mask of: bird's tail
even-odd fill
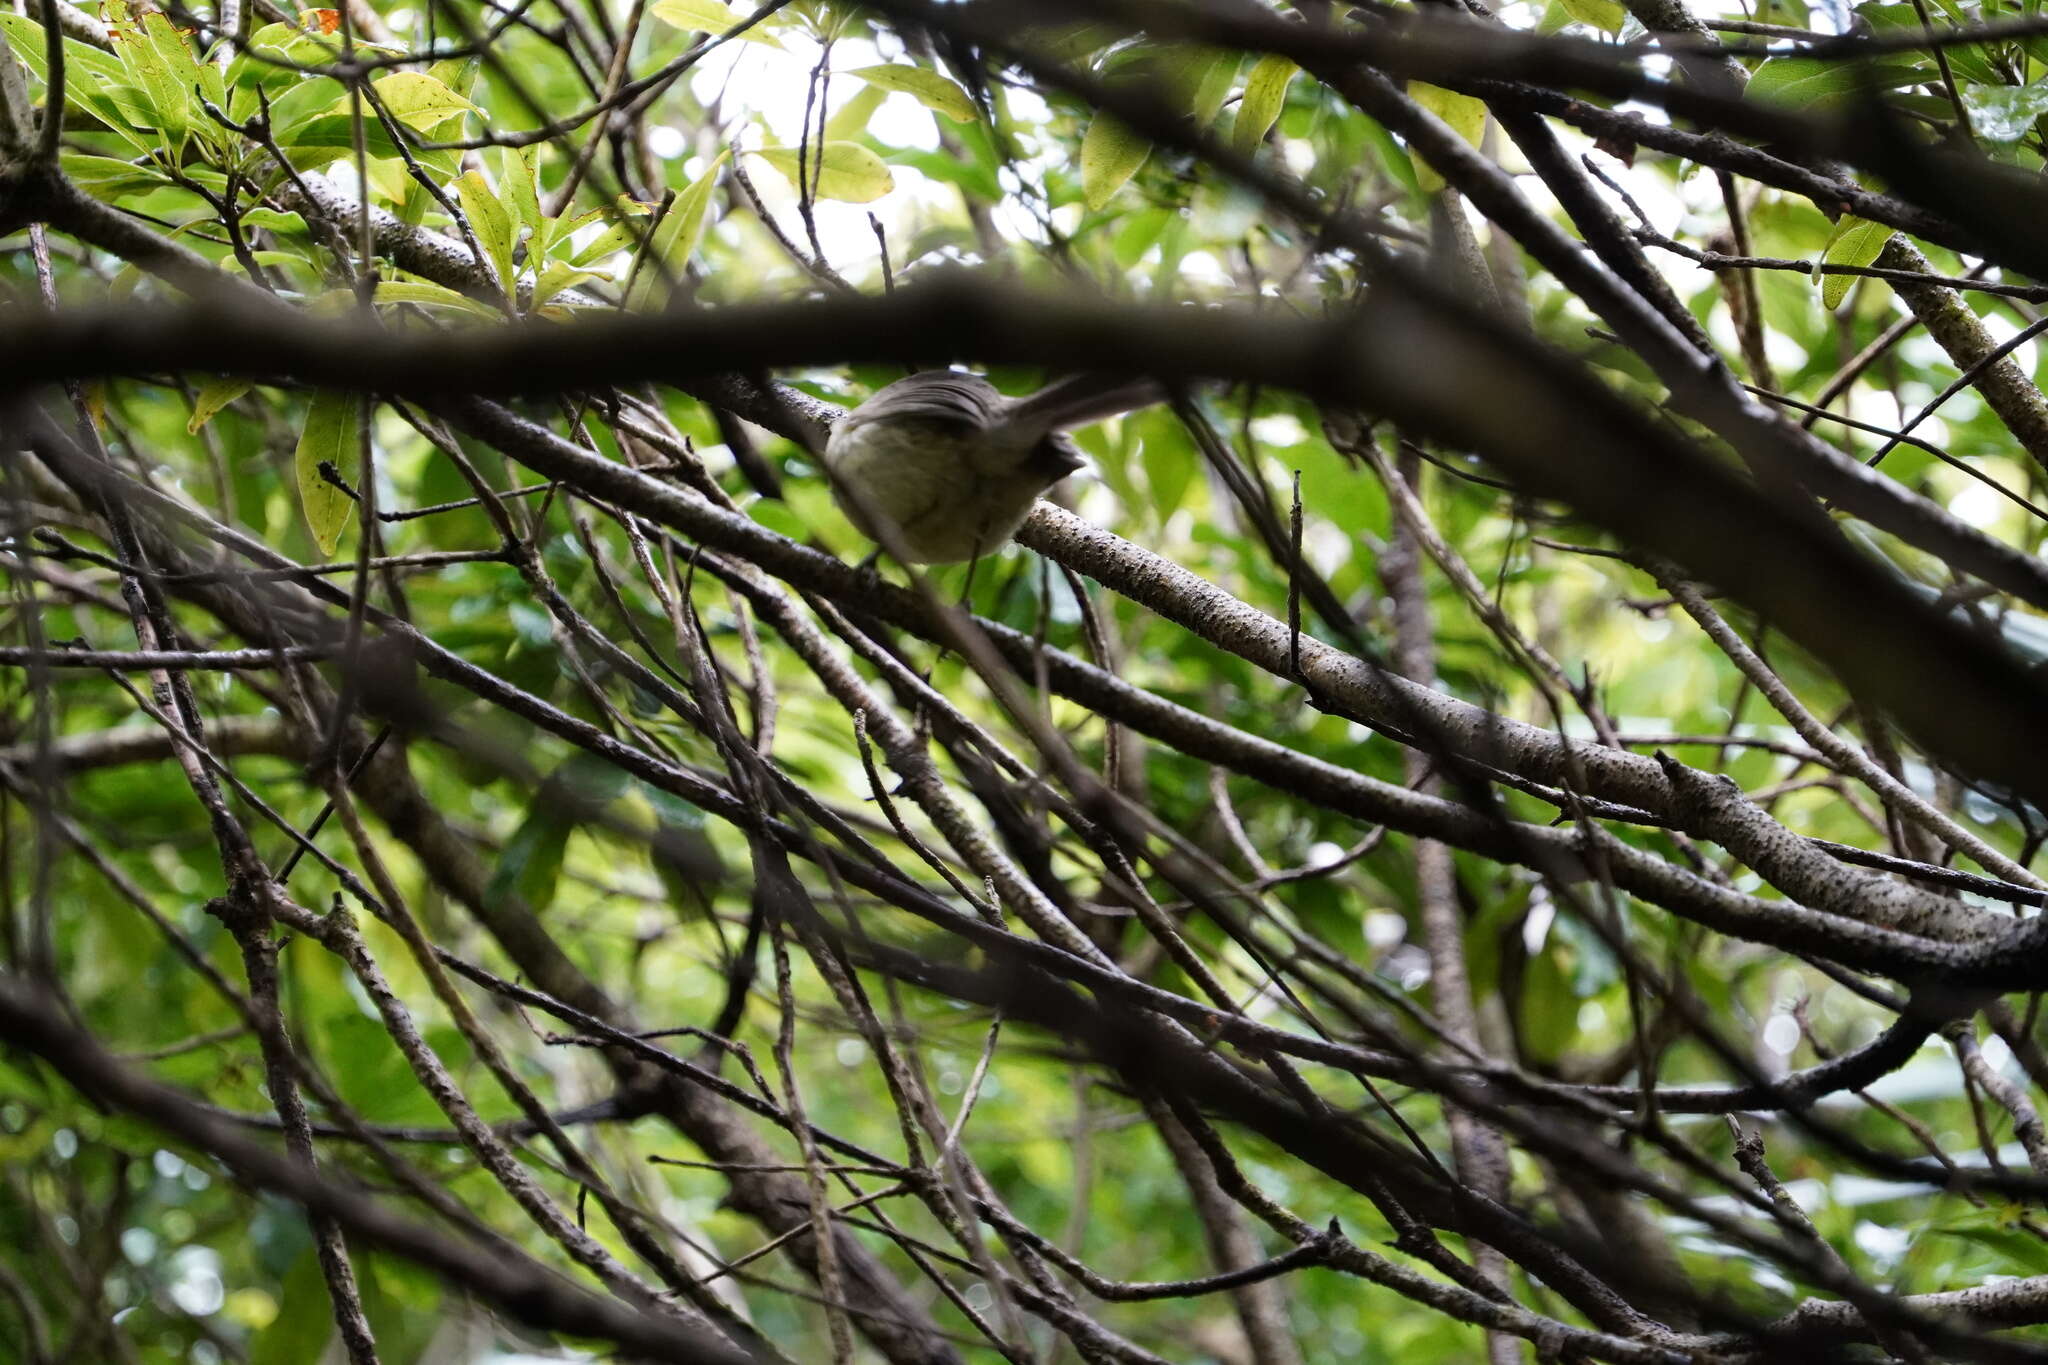
[[[1008,423],[1040,432],[1059,431],[1162,402],[1169,396],[1165,386],[1154,380],[1085,373],[1057,380],[1031,395],[1015,400],[1005,417]]]

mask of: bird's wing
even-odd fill
[[[948,370],[929,370],[907,376],[880,389],[857,408],[853,418],[863,421],[910,417],[956,422],[980,431],[988,428],[1002,409],[1002,394],[980,375]]]

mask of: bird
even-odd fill
[[[1157,403],[1167,395],[1157,382],[1091,374],[1070,375],[1024,397],[1007,396],[981,374],[941,369],[913,373],[878,390],[833,426],[824,456],[835,499],[856,528],[907,564],[952,564],[985,556],[1008,542],[1026,518],[1038,496],[1087,463],[1065,430]]]

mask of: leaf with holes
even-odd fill
[[[186,70],[165,47],[153,41],[145,22],[152,17],[166,24],[160,14],[145,15],[144,22],[129,22],[125,7],[115,6],[109,10],[109,28],[115,53],[148,108],[148,121],[172,151],[181,150],[190,133],[197,104],[193,87],[184,81]]]

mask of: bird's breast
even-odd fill
[[[871,537],[888,544],[877,523],[885,523],[916,563],[958,562],[995,550],[1012,536],[1048,482],[1042,473],[1026,467],[1019,453],[996,450],[987,433],[950,422],[898,417],[885,422],[841,422],[826,447],[837,501],[856,526]]]

